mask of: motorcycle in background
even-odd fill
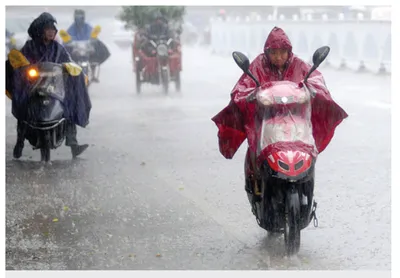
[[[88,77],[89,85],[92,83],[94,76],[95,78],[95,73],[92,69],[94,65],[90,61],[90,57],[95,51],[95,50],[90,40],[85,40],[87,41],[73,41],[69,43],[68,44],[68,48],[71,49],[71,57],[73,60],[75,62],[82,68],[84,72]]]
[[[73,60],[83,69],[86,76],[88,80],[88,86],[92,83],[94,79],[99,79],[100,69],[98,65],[91,61],[91,57],[96,51],[93,40],[97,38],[101,30],[100,26],[95,26],[91,34],[91,40],[77,41],[73,41],[71,37],[66,30],[60,30],[59,34],[65,46],[70,53]],[[96,68],[98,70],[92,70]]]
[[[165,36],[149,36],[145,43],[136,52],[135,47],[133,52],[135,65],[134,68],[136,75],[136,88],[138,95],[141,91],[141,87],[142,83],[149,83],[162,86],[164,93],[167,94],[169,90],[169,82],[174,81],[176,86],[176,90],[179,92],[181,88],[180,71],[181,73],[181,50],[180,46],[173,38],[169,38]],[[133,43],[136,45],[137,41]]]

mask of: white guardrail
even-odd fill
[[[218,20],[211,22],[211,49],[214,54],[229,55],[234,51],[240,51],[247,54],[251,60],[262,52],[267,36],[274,26],[282,28],[290,38],[293,46],[293,52],[307,62],[311,62],[311,56],[316,49],[327,44],[331,49],[330,54],[324,64],[335,68],[347,68],[359,71],[367,71],[379,73],[391,73],[391,21],[329,20],[274,20],[234,21],[230,20],[224,21]]]

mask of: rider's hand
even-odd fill
[[[298,85],[300,89],[301,88],[305,87],[310,93],[311,97],[315,97],[316,93],[317,93],[315,89],[309,86],[305,83],[302,81],[301,82],[300,81]]]

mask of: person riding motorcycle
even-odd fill
[[[172,29],[170,29],[169,24],[167,18],[163,16],[161,12],[156,12],[154,15],[154,21],[150,24],[145,27],[144,31],[145,37],[141,41],[140,45],[145,52],[150,56],[150,50],[145,47],[147,45],[148,40],[152,39],[157,38],[163,37],[167,39],[173,39],[170,46],[173,51],[176,51],[179,43],[179,40]]]
[[[93,45],[95,52],[90,58],[92,72],[98,72],[100,65],[106,61],[109,58],[110,54],[107,48],[100,40],[96,39],[95,40],[91,38],[91,35],[93,28],[91,25],[85,22],[85,11],[81,10],[82,9],[78,9],[74,11],[74,23],[69,27],[67,31],[71,38],[71,41],[85,41],[90,40]],[[70,46],[66,43],[65,47],[71,54],[72,52]],[[95,76],[93,76],[93,82],[99,82],[99,79]],[[71,58],[75,59],[74,57]]]
[[[152,52],[153,46],[148,41],[156,39],[160,37],[174,38],[174,37],[168,25],[168,21],[160,12],[156,12],[153,17],[154,21],[152,23],[148,24],[141,28],[139,28],[135,35],[135,39],[132,48],[134,58],[138,51],[142,51],[146,56],[153,56]],[[137,63],[138,70],[140,71],[144,65],[143,65],[141,61]]]
[[[163,36],[172,37],[171,31],[168,24],[168,20],[160,13],[162,12],[156,12],[154,16],[154,21],[148,26],[146,31],[149,36],[154,36],[158,37]]]
[[[64,47],[54,39],[57,33],[56,20],[51,14],[44,12],[32,22],[28,30],[28,35],[32,38],[27,41],[20,51],[27,59],[32,64],[41,62],[64,63],[73,62],[69,54]],[[71,114],[67,117],[66,132],[66,146],[71,147],[71,151],[74,158],[82,153],[88,148],[88,144],[79,145],[76,137],[77,133],[76,124],[85,127],[88,122],[89,112],[91,108],[90,100],[85,83],[83,73],[76,83],[70,85],[76,90],[69,90],[70,94],[67,94],[65,99],[67,111]],[[13,93],[14,81],[15,83],[14,71],[8,59],[6,62],[6,90],[12,94],[13,108],[13,115],[18,119],[17,132],[17,140],[13,154],[14,158],[20,158],[23,150],[26,130],[26,126],[23,122],[27,111],[22,111],[25,106],[26,101],[26,97],[22,96],[17,98]]]
[[[270,33],[264,45],[264,53],[258,55],[250,64],[249,70],[261,84],[269,82],[286,80],[298,83],[302,82],[309,71],[311,66],[292,53],[292,45],[288,37],[281,28],[274,27]],[[221,154],[228,159],[232,158],[240,146],[247,137],[247,129],[251,125],[245,122],[248,117],[246,109],[238,105],[238,98],[244,98],[256,88],[256,82],[246,74],[243,74],[238,81],[232,91],[230,103],[219,113],[212,119],[218,127],[219,147]],[[319,104],[322,102],[317,98],[313,99],[312,110],[312,121],[316,146],[319,152],[323,151],[329,143],[333,136],[336,127],[348,116],[345,111],[332,100],[322,75],[319,71],[315,70],[308,79],[307,84],[321,94],[321,97],[325,98],[325,103],[329,102],[330,108]],[[254,184],[259,175],[255,160],[257,155],[248,148],[246,157],[249,167],[245,169],[245,191],[253,198],[255,197],[254,193]]]

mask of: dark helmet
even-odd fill
[[[164,15],[161,11],[156,11],[153,15],[153,20],[156,21],[161,21],[159,22],[166,23],[167,25],[168,21]]]
[[[57,22],[56,20],[50,13],[44,12],[37,18],[33,21],[28,29],[28,35],[33,39],[40,38],[43,36],[45,28],[51,28],[55,30],[56,32],[58,31],[56,27]]]
[[[76,9],[74,12],[74,19],[76,23],[84,23],[85,19],[85,11],[81,9]]]

